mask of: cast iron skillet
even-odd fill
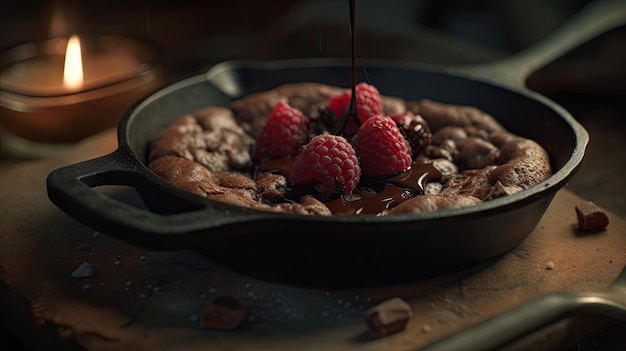
[[[242,272],[265,278],[297,283],[365,284],[431,277],[468,267],[498,256],[517,246],[535,227],[557,191],[564,186],[580,166],[588,140],[588,133],[563,108],[524,87],[524,80],[530,72],[590,38],[616,25],[615,10],[605,5],[590,8],[552,36],[550,40],[510,59],[484,66],[466,67],[432,67],[403,62],[360,59],[358,81],[368,81],[377,86],[381,93],[411,100],[426,98],[442,102],[475,106],[493,115],[512,132],[538,141],[550,153],[554,175],[541,184],[523,192],[468,208],[416,215],[400,215],[385,217],[329,217],[268,213],[224,204],[196,197],[174,187],[150,171],[145,164],[149,141],[161,130],[178,117],[210,105],[223,105],[248,94],[273,88],[284,83],[310,81],[346,87],[351,81],[351,67],[348,59],[313,59],[272,62],[226,62],[213,67],[206,73],[180,81],[153,94],[128,111],[118,129],[119,148],[111,154],[53,171],[47,179],[49,198],[60,208],[73,217],[97,230],[143,248],[159,250],[195,249]],[[136,188],[147,208],[132,206],[104,195],[92,188],[102,185],[125,185]]]

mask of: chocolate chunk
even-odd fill
[[[379,337],[387,336],[404,330],[413,315],[410,305],[400,298],[392,298],[377,305],[368,310],[366,314],[365,320],[370,332]]]
[[[608,226],[609,222],[608,216],[596,205],[591,201],[579,204],[575,208],[578,219],[579,229],[586,231],[595,232],[603,230]]]
[[[247,312],[242,305],[236,298],[229,296],[218,296],[209,301],[203,310],[200,321],[200,325],[202,328],[222,330],[231,330],[240,325],[242,321],[246,318]]]

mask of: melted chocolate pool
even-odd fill
[[[442,173],[431,164],[413,163],[411,168],[405,172],[387,178],[363,178],[354,193],[346,195],[342,194],[330,199],[317,196],[319,200],[323,201],[332,213],[338,215],[355,215],[362,214],[377,215],[413,197],[423,195],[427,182],[441,179]],[[286,157],[268,161],[261,165],[260,170],[268,172],[281,174],[288,178],[296,157]],[[307,186],[291,185],[285,196],[286,201],[298,202],[303,195],[310,194],[317,194],[313,186]]]

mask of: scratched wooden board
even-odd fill
[[[3,222],[0,228],[1,317],[8,329],[28,348],[81,348],[91,350],[294,350],[402,350],[419,348],[497,314],[539,294],[555,291],[596,291],[608,287],[626,263],[626,225],[623,219],[609,212],[611,223],[607,231],[585,236],[576,231],[575,204],[584,200],[566,190],[560,191],[534,232],[515,250],[492,262],[458,273],[430,280],[391,286],[334,290],[305,288],[270,283],[239,275],[193,251],[155,252],[138,248],[94,231],[70,218],[51,203],[46,196],[45,177],[53,169],[107,153],[116,147],[115,133],[109,130],[56,157],[22,164],[0,173],[0,213]],[[363,312],[378,301],[398,295],[410,302],[415,315],[403,332],[381,339],[370,337],[363,321]],[[205,330],[199,327],[200,313],[209,298],[223,294],[238,297],[248,309],[248,318],[237,330],[225,332]],[[544,342],[574,341],[572,323],[561,323]],[[71,274],[84,261],[92,263],[94,275],[88,278],[74,279]]]

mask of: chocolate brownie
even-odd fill
[[[300,118],[307,123],[306,137],[309,141],[317,135],[328,135],[342,117],[332,113],[332,99],[347,93],[347,89],[314,83],[296,83],[282,86],[242,98],[224,107],[209,107],[180,118],[162,131],[151,143],[148,164],[154,172],[182,189],[206,198],[261,210],[318,215],[387,215],[398,213],[418,213],[471,206],[530,188],[547,179],[551,174],[550,160],[545,150],[537,142],[510,133],[493,117],[474,107],[453,105],[428,100],[410,101],[388,96],[379,96],[382,116],[415,116],[409,130],[398,122],[398,129],[406,138],[411,156],[410,167],[387,176],[361,175],[355,190],[342,193],[338,177],[338,192],[331,194],[321,194],[314,181],[309,184],[295,184],[289,176],[299,155],[294,153],[260,160],[253,157],[253,148],[279,101],[298,111],[288,118]],[[347,135],[346,140],[352,141],[354,136]],[[301,145],[298,152],[307,147]],[[361,169],[356,165],[352,171]]]

